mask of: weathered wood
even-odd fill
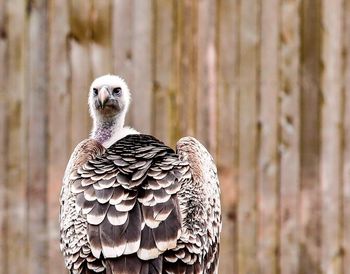
[[[133,0],[134,8],[135,6],[133,17],[133,27],[132,31],[133,35],[132,45],[133,67],[133,75],[132,77],[133,81],[130,85],[133,93],[133,102],[130,109],[132,120],[132,126],[141,132],[147,134],[151,133],[152,105],[153,73],[152,69],[153,51],[152,45],[153,43],[153,2],[150,0]]]
[[[83,139],[87,137],[91,127],[91,119],[89,115],[87,102],[89,90],[92,79],[91,57],[90,44],[92,35],[91,20],[91,0],[69,0],[69,13],[71,36],[69,40],[69,53],[71,75],[70,80],[70,88],[72,93],[71,100],[71,131],[72,145],[74,146]]]
[[[49,246],[48,253],[48,273],[53,274],[62,274],[65,270],[63,257],[59,249],[59,235],[58,231],[59,225],[59,219],[57,216],[59,209],[59,198],[62,181],[64,171],[71,152],[71,128],[70,124],[71,120],[71,93],[69,85],[70,72],[68,54],[68,43],[69,27],[68,6],[66,0],[51,0],[49,8],[50,23],[49,56],[49,85],[48,92],[49,96],[48,101],[48,167],[47,197],[48,241]]]
[[[128,81],[131,92],[133,92],[132,87],[133,78],[133,74],[132,70],[133,66],[132,59],[133,61],[132,46],[132,39],[133,35],[131,31],[125,31],[126,29],[129,30],[133,29],[133,1],[115,0],[112,3],[112,40],[113,72],[119,75]],[[126,124],[130,126],[131,118],[131,112],[129,111],[126,118]]]
[[[320,193],[319,170],[320,136],[320,74],[321,70],[320,53],[320,33],[321,29],[320,18],[320,0],[303,0],[301,8],[302,12],[301,21],[301,75],[301,94],[300,133],[301,181],[300,206],[300,219],[301,223],[300,240],[300,251],[299,274],[319,273],[320,249],[321,236],[320,229]]]
[[[344,69],[345,70],[344,77],[344,113],[344,127],[343,146],[344,144],[343,153],[343,168],[342,181],[343,183],[341,191],[342,191],[342,202],[343,200],[342,209],[343,207],[342,216],[342,239],[341,245],[343,249],[342,252],[343,257],[342,266],[342,274],[350,274],[350,267],[349,269],[350,261],[350,221],[349,223],[350,217],[350,2],[345,0],[344,11],[344,31],[343,29],[344,37],[344,48],[345,52]]]
[[[26,18],[26,2],[22,0],[6,1],[7,19],[8,55],[7,80],[6,84],[13,92],[7,92],[8,100],[7,123],[8,127],[7,146],[7,178],[6,182],[7,196],[7,215],[6,224],[7,236],[6,240],[7,262],[4,267],[6,273],[28,273],[28,259],[26,255],[27,237],[27,160],[27,105],[26,101],[28,97],[27,88],[27,82],[25,77],[26,59],[26,35],[27,31]]]
[[[175,71],[174,68],[175,58],[174,54],[175,48],[175,43],[173,34],[175,22],[170,19],[174,18],[174,4],[170,1],[165,1],[157,0],[155,3],[155,36],[154,34],[155,39],[154,74],[154,96],[153,94],[154,99],[153,103],[154,109],[154,117],[152,127],[152,133],[158,138],[170,145],[174,145],[171,141],[171,130],[172,130],[170,121],[171,109],[170,101],[175,92],[174,87],[174,83],[175,79],[174,75]]]
[[[92,25],[91,23],[92,31],[91,58],[92,60],[92,74],[94,78],[107,74],[112,73],[112,68],[113,68],[111,47],[112,41],[111,37],[112,23],[111,25],[112,17],[112,5],[111,0],[107,0],[103,1],[93,0],[92,3],[92,13],[91,17]]]
[[[222,243],[220,247],[221,253],[219,273],[237,273],[237,220],[236,216],[237,208],[237,191],[238,187],[237,183],[238,163],[238,98],[238,59],[239,55],[238,34],[239,29],[238,26],[239,19],[238,0],[231,0],[229,1],[221,1],[218,7],[218,34],[224,34],[229,33],[232,35],[220,35],[217,37],[218,41],[218,49],[217,53],[218,61],[218,87],[217,96],[218,106],[217,113],[218,117],[217,134],[217,163],[219,171],[221,188],[222,207],[224,212],[223,219],[223,229],[221,237]],[[230,52],[230,58],[228,58],[224,52]]]
[[[7,26],[5,18],[6,18],[6,6],[4,0],[0,0],[0,265],[5,266],[0,268],[0,274],[6,274],[6,259],[7,255],[6,250],[6,223],[5,225],[6,217],[6,212],[7,208],[6,201],[7,197],[6,192],[6,180],[7,170],[6,172],[7,163],[6,159],[7,153],[7,127],[8,129],[7,120],[7,104],[6,81],[7,61],[8,63],[7,52]]]
[[[48,242],[47,231],[46,199],[47,179],[47,107],[48,73],[48,35],[47,28],[48,22],[47,13],[47,2],[44,0],[34,0],[29,3],[30,7],[26,9],[29,20],[28,25],[29,29],[28,34],[28,64],[26,74],[27,84],[25,89],[28,94],[28,98],[25,103],[28,104],[28,137],[28,186],[27,190],[28,212],[28,263],[27,265],[28,273],[43,274],[48,272],[47,257]]]
[[[182,0],[177,2],[177,33],[178,53],[177,57],[179,61],[177,71],[178,75],[177,90],[178,93],[176,98],[177,106],[177,116],[179,124],[178,126],[181,136],[188,135],[194,136],[196,128],[196,94],[197,90],[196,86],[197,82],[197,45],[198,37],[197,22],[198,18],[197,1]]]
[[[321,145],[320,182],[321,180],[322,214],[321,220],[322,228],[321,236],[322,241],[321,258],[321,272],[335,274],[341,273],[341,250],[340,241],[341,235],[340,218],[341,206],[339,193],[341,188],[342,142],[341,130],[342,114],[342,41],[343,37],[342,21],[338,18],[342,18],[343,10],[343,4],[342,0],[326,1],[322,1],[322,63],[324,68],[322,72],[321,85],[322,94],[321,117]]]
[[[217,129],[217,98],[216,94],[217,90],[217,43],[216,34],[217,18],[216,1],[212,0],[208,1],[200,1],[198,4],[198,19],[197,23],[198,35],[198,40],[197,75],[198,73],[197,79],[198,83],[197,88],[196,106],[197,112],[196,119],[196,133],[197,137],[215,156],[217,145],[216,137]]]
[[[255,1],[248,0],[240,3],[240,49],[239,82],[240,86],[239,91],[239,164],[238,209],[238,273],[243,274],[254,273],[258,273],[257,254],[257,214],[256,209],[257,165],[257,114],[258,104],[257,100],[258,88],[258,71],[259,61],[258,48],[260,39],[258,25],[260,5]]]
[[[300,154],[299,150],[300,144],[300,91],[299,86],[300,82],[299,75],[300,64],[299,60],[300,40],[298,32],[300,25],[299,13],[300,5],[300,0],[292,1],[281,1],[281,23],[280,36],[281,40],[280,49],[280,85],[281,89],[279,93],[280,101],[280,157],[280,262],[279,266],[281,274],[297,274],[299,261],[299,226],[300,162]]]
[[[278,185],[279,181],[278,174],[279,167],[278,154],[278,111],[279,69],[278,65],[279,35],[279,0],[262,1],[261,14],[261,51],[260,56],[261,68],[259,98],[259,137],[258,166],[258,195],[259,199],[258,206],[258,232],[257,232],[259,273],[271,274],[278,273],[278,259],[277,255],[278,243],[278,194]]]

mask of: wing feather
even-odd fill
[[[182,138],[177,145],[177,153],[153,137],[146,135],[130,135],[120,140],[105,151],[99,150],[95,157],[90,156],[68,172],[70,189],[79,213],[85,222],[78,225],[72,230],[80,233],[79,239],[84,239],[85,232],[88,240],[74,240],[81,244],[80,249],[76,247],[69,257],[67,265],[77,273],[93,270],[91,273],[153,273],[217,273],[221,220],[219,188],[215,164],[206,149],[194,138]],[[61,225],[68,229],[68,225]]]
[[[110,273],[137,273],[141,271],[149,273],[161,273],[163,261],[161,254],[167,250],[175,247],[181,231],[181,218],[176,197],[181,185],[179,176],[181,175],[178,157],[175,152],[151,136],[141,135],[132,135],[120,140],[101,155],[89,160],[71,174],[71,190],[76,196],[76,204],[86,219],[86,232],[91,251],[96,260],[105,260],[105,268],[114,271]],[[80,268],[85,264],[80,260],[75,263],[75,267]]]
[[[88,239],[92,253],[95,258],[100,258],[101,253],[102,249],[101,240],[99,236],[99,233],[100,227],[96,225],[90,225],[89,228],[90,233],[88,235]]]
[[[221,219],[220,196],[219,184],[216,167],[210,154],[199,141],[191,137],[184,137],[177,144],[177,152],[181,159],[183,167],[177,170],[181,175],[182,185],[177,195],[179,200],[180,210],[182,217],[182,233],[176,248],[165,252],[165,273],[217,273],[220,234],[221,228]],[[175,185],[172,185],[170,189],[175,188],[174,191],[176,191]],[[167,193],[173,193],[167,189]]]

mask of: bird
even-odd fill
[[[73,151],[65,170],[60,197],[60,246],[66,266],[71,274],[111,274],[162,273],[177,274],[182,273],[205,274],[218,273],[220,237],[222,225],[219,182],[216,165],[208,150],[194,137],[187,136],[178,140],[175,151],[153,136],[141,133],[134,129],[124,125],[131,98],[130,91],[125,81],[119,76],[107,74],[96,78],[89,89],[88,104],[93,123],[91,135],[79,143]]]

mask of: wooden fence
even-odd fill
[[[220,171],[224,217],[220,262],[220,274],[350,274],[350,0],[182,0],[176,1],[152,0],[0,0],[0,274],[66,274],[58,247],[58,201],[63,171],[73,147],[82,139],[87,137],[91,126],[87,105],[88,88],[94,77],[111,72],[124,76],[131,88],[134,97],[127,122],[142,132],[153,134],[173,147],[180,135],[193,135],[202,141],[215,157]]]

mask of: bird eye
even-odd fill
[[[117,87],[113,89],[113,94],[115,95],[119,95],[120,94],[122,89],[119,87]]]
[[[93,88],[93,95],[96,96],[98,95],[98,89],[97,88]]]

